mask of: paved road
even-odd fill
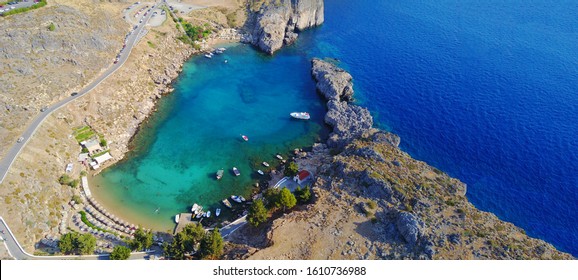
[[[15,159],[27,143],[32,137],[38,128],[47,117],[55,111],[76,99],[81,97],[87,94],[110,76],[124,64],[128,58],[132,49],[138,41],[138,34],[142,32],[145,26],[153,14],[149,13],[143,21],[143,23],[138,25],[138,27],[130,33],[126,40],[126,46],[119,59],[118,63],[114,64],[87,86],[78,92],[78,94],[74,96],[69,96],[53,105],[49,107],[43,112],[36,116],[32,122],[21,135],[24,140],[20,143],[16,142],[0,162],[0,183],[2,183]],[[155,8],[161,4],[155,4],[152,8]],[[111,58],[111,63],[114,61]]]
[[[246,215],[234,221],[221,229],[220,230],[221,236],[224,238],[228,237],[231,234],[243,226],[247,224],[246,217],[248,216]]]
[[[0,235],[2,238],[3,242],[7,248],[10,255],[17,260],[46,260],[50,259],[55,260],[104,260],[110,259],[108,254],[96,255],[84,255],[80,256],[76,255],[56,256],[35,256],[28,253],[24,250],[18,242],[6,223],[2,217],[0,217]],[[157,250],[153,250],[149,252],[139,252],[131,253],[129,259],[134,260],[150,259],[154,255],[158,258],[160,250],[157,247]]]
[[[11,11],[12,10],[11,7],[14,7],[14,9],[28,7],[34,5],[32,4],[37,4],[32,0],[28,0],[26,1],[18,2],[18,3],[11,5],[5,4],[4,7],[0,8],[3,12],[1,12],[0,13],[1,15],[4,12]],[[17,0],[11,0],[13,1],[8,1],[10,2],[14,2]],[[0,0],[0,2],[5,2],[2,0]]]

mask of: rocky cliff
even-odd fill
[[[422,162],[415,160],[398,148],[400,141],[399,136],[372,128],[373,120],[366,109],[349,103],[353,95],[352,78],[348,73],[329,62],[314,58],[312,65],[312,74],[317,83],[318,92],[328,100],[328,110],[325,120],[334,129],[326,144],[315,144],[310,152],[297,153],[295,160],[300,168],[310,170],[317,176],[313,184],[314,202],[273,221],[265,231],[266,239],[253,242],[233,239],[231,243],[248,244],[250,248],[232,245],[231,256],[235,258],[270,259],[573,259],[570,255],[558,251],[551,245],[541,240],[528,237],[523,230],[510,223],[502,221],[492,214],[478,210],[467,200],[465,184]],[[243,236],[251,236],[251,232],[259,229],[246,228]]]
[[[248,21],[249,33],[245,41],[250,43],[267,53],[272,54],[284,45],[293,43],[298,37],[297,32],[322,24],[324,20],[324,4],[323,0],[277,0],[273,1],[266,1],[262,3],[257,7]]]

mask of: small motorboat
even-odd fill
[[[239,196],[239,199],[242,201],[240,202],[245,202],[246,200],[243,196]]]
[[[211,215],[211,211],[207,211],[205,215],[208,219]]]
[[[306,120],[310,119],[310,117],[309,113],[305,112],[292,112],[294,113],[290,113],[291,117],[298,119],[302,119]]]
[[[219,180],[221,179],[224,173],[224,170],[222,169],[220,170],[218,170],[216,174],[216,179]]]
[[[264,172],[261,170],[257,170],[257,173],[261,174],[259,175],[264,175]]]
[[[208,53],[204,55],[205,57],[211,59],[213,57],[213,53]]]
[[[200,210],[196,216],[196,218],[202,218],[205,214],[205,212],[201,211]]]
[[[244,141],[248,141],[249,140],[247,136],[245,135],[241,135],[241,136]]]
[[[262,165],[266,166],[264,167],[269,167],[270,166],[267,162],[263,162]]]
[[[277,159],[282,160],[283,160],[283,157],[281,155],[277,154],[276,157]]]
[[[219,47],[221,48],[219,48],[215,49],[221,52],[223,52],[227,49],[223,47]]]
[[[232,206],[230,202],[229,203],[228,199],[224,199],[223,201],[222,199],[222,203],[227,207],[230,208],[232,208]]]
[[[175,217],[175,223],[178,223],[180,218],[180,214],[177,214]]]
[[[238,203],[242,203],[243,201],[241,198],[241,196],[237,196],[233,195],[232,197],[231,195],[231,199],[236,202]]]
[[[220,215],[221,211],[220,207],[219,209],[218,207],[215,212],[215,215],[218,217]]]
[[[191,210],[192,213],[196,213],[198,211],[199,207],[199,205],[195,203],[192,207]]]
[[[234,169],[232,169],[235,175],[235,176],[239,176],[240,174],[239,170],[235,167],[232,168]]]

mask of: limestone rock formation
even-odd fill
[[[271,54],[278,50],[285,44],[292,44],[297,38],[297,32],[322,24],[324,20],[324,4],[323,0],[279,0],[269,3],[264,3],[259,10],[253,14],[249,24],[251,30],[247,41],[256,46],[264,52]]]

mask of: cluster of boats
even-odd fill
[[[220,48],[216,48],[214,52],[209,52],[204,55],[205,57],[210,59],[211,58],[216,54],[220,54],[225,53],[223,52],[227,49],[222,47]]]

